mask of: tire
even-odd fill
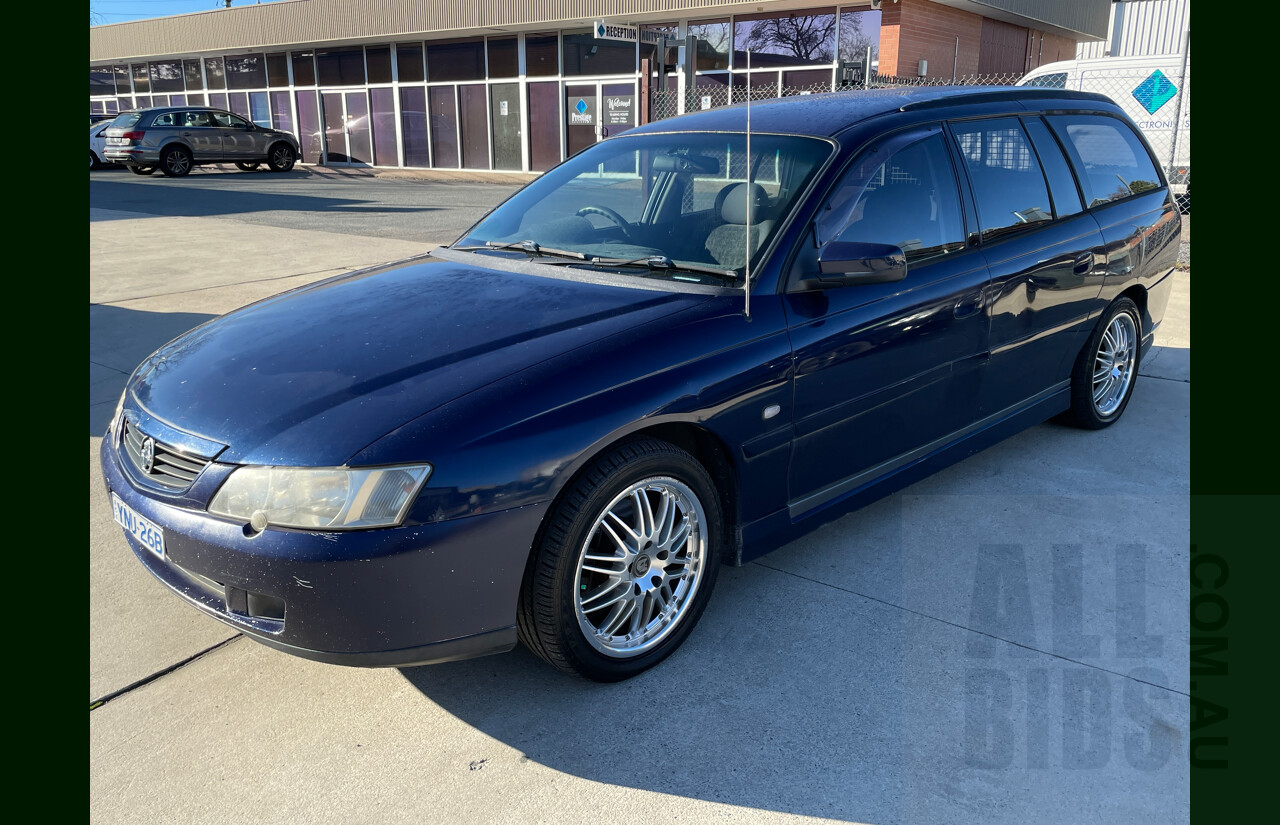
[[[162,173],[168,177],[183,177],[190,173],[192,166],[192,158],[190,152],[183,147],[173,146],[166,149],[161,153],[159,167]]]
[[[526,647],[559,670],[601,682],[615,682],[635,676],[664,660],[689,636],[710,599],[722,557],[724,525],[719,496],[708,471],[689,453],[667,442],[650,439],[625,441],[595,461],[572,485],[548,515],[526,568],[517,614],[518,634]]]
[[[267,165],[270,171],[279,173],[291,171],[296,162],[296,152],[289,144],[281,142],[271,146],[268,152]]]
[[[1111,304],[1088,339],[1074,366],[1071,379],[1071,408],[1065,415],[1066,422],[1085,429],[1102,429],[1116,422],[1124,412],[1132,396],[1140,365],[1142,336],[1141,315],[1135,303],[1123,296]]]
[[[256,170],[260,166],[260,162],[235,162],[235,166],[241,170],[247,172]]]
[[[91,158],[90,165],[90,169],[92,170],[98,167],[100,161],[96,154],[91,150],[90,154]]]
[[[145,166],[129,165],[128,168],[130,172],[136,175],[142,175],[144,176],[153,174],[156,170],[156,167]]]

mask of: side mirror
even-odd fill
[[[907,264],[904,251],[899,246],[873,243],[832,241],[821,250],[818,260],[819,276],[802,281],[809,291],[858,285],[895,282],[905,279],[907,274]]]

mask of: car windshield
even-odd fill
[[[614,269],[628,274],[712,283],[741,283],[750,242],[753,266],[833,148],[829,143],[813,138],[752,133],[749,184],[745,133],[656,133],[622,137],[593,145],[533,182],[482,221],[453,247],[491,255],[527,255],[541,263]]]

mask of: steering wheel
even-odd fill
[[[624,236],[628,241],[632,240],[629,225],[625,218],[615,211],[607,207],[593,205],[583,207],[576,212],[576,216],[583,217],[589,214],[599,214],[618,226]]]

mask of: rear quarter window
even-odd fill
[[[141,113],[137,112],[129,112],[118,115],[109,125],[109,128],[129,128],[135,125],[140,118]]]
[[[1117,118],[1100,115],[1059,115],[1046,118],[1065,148],[1083,189],[1087,206],[1092,207],[1119,200],[1160,188],[1164,183],[1143,142],[1127,123]]]

